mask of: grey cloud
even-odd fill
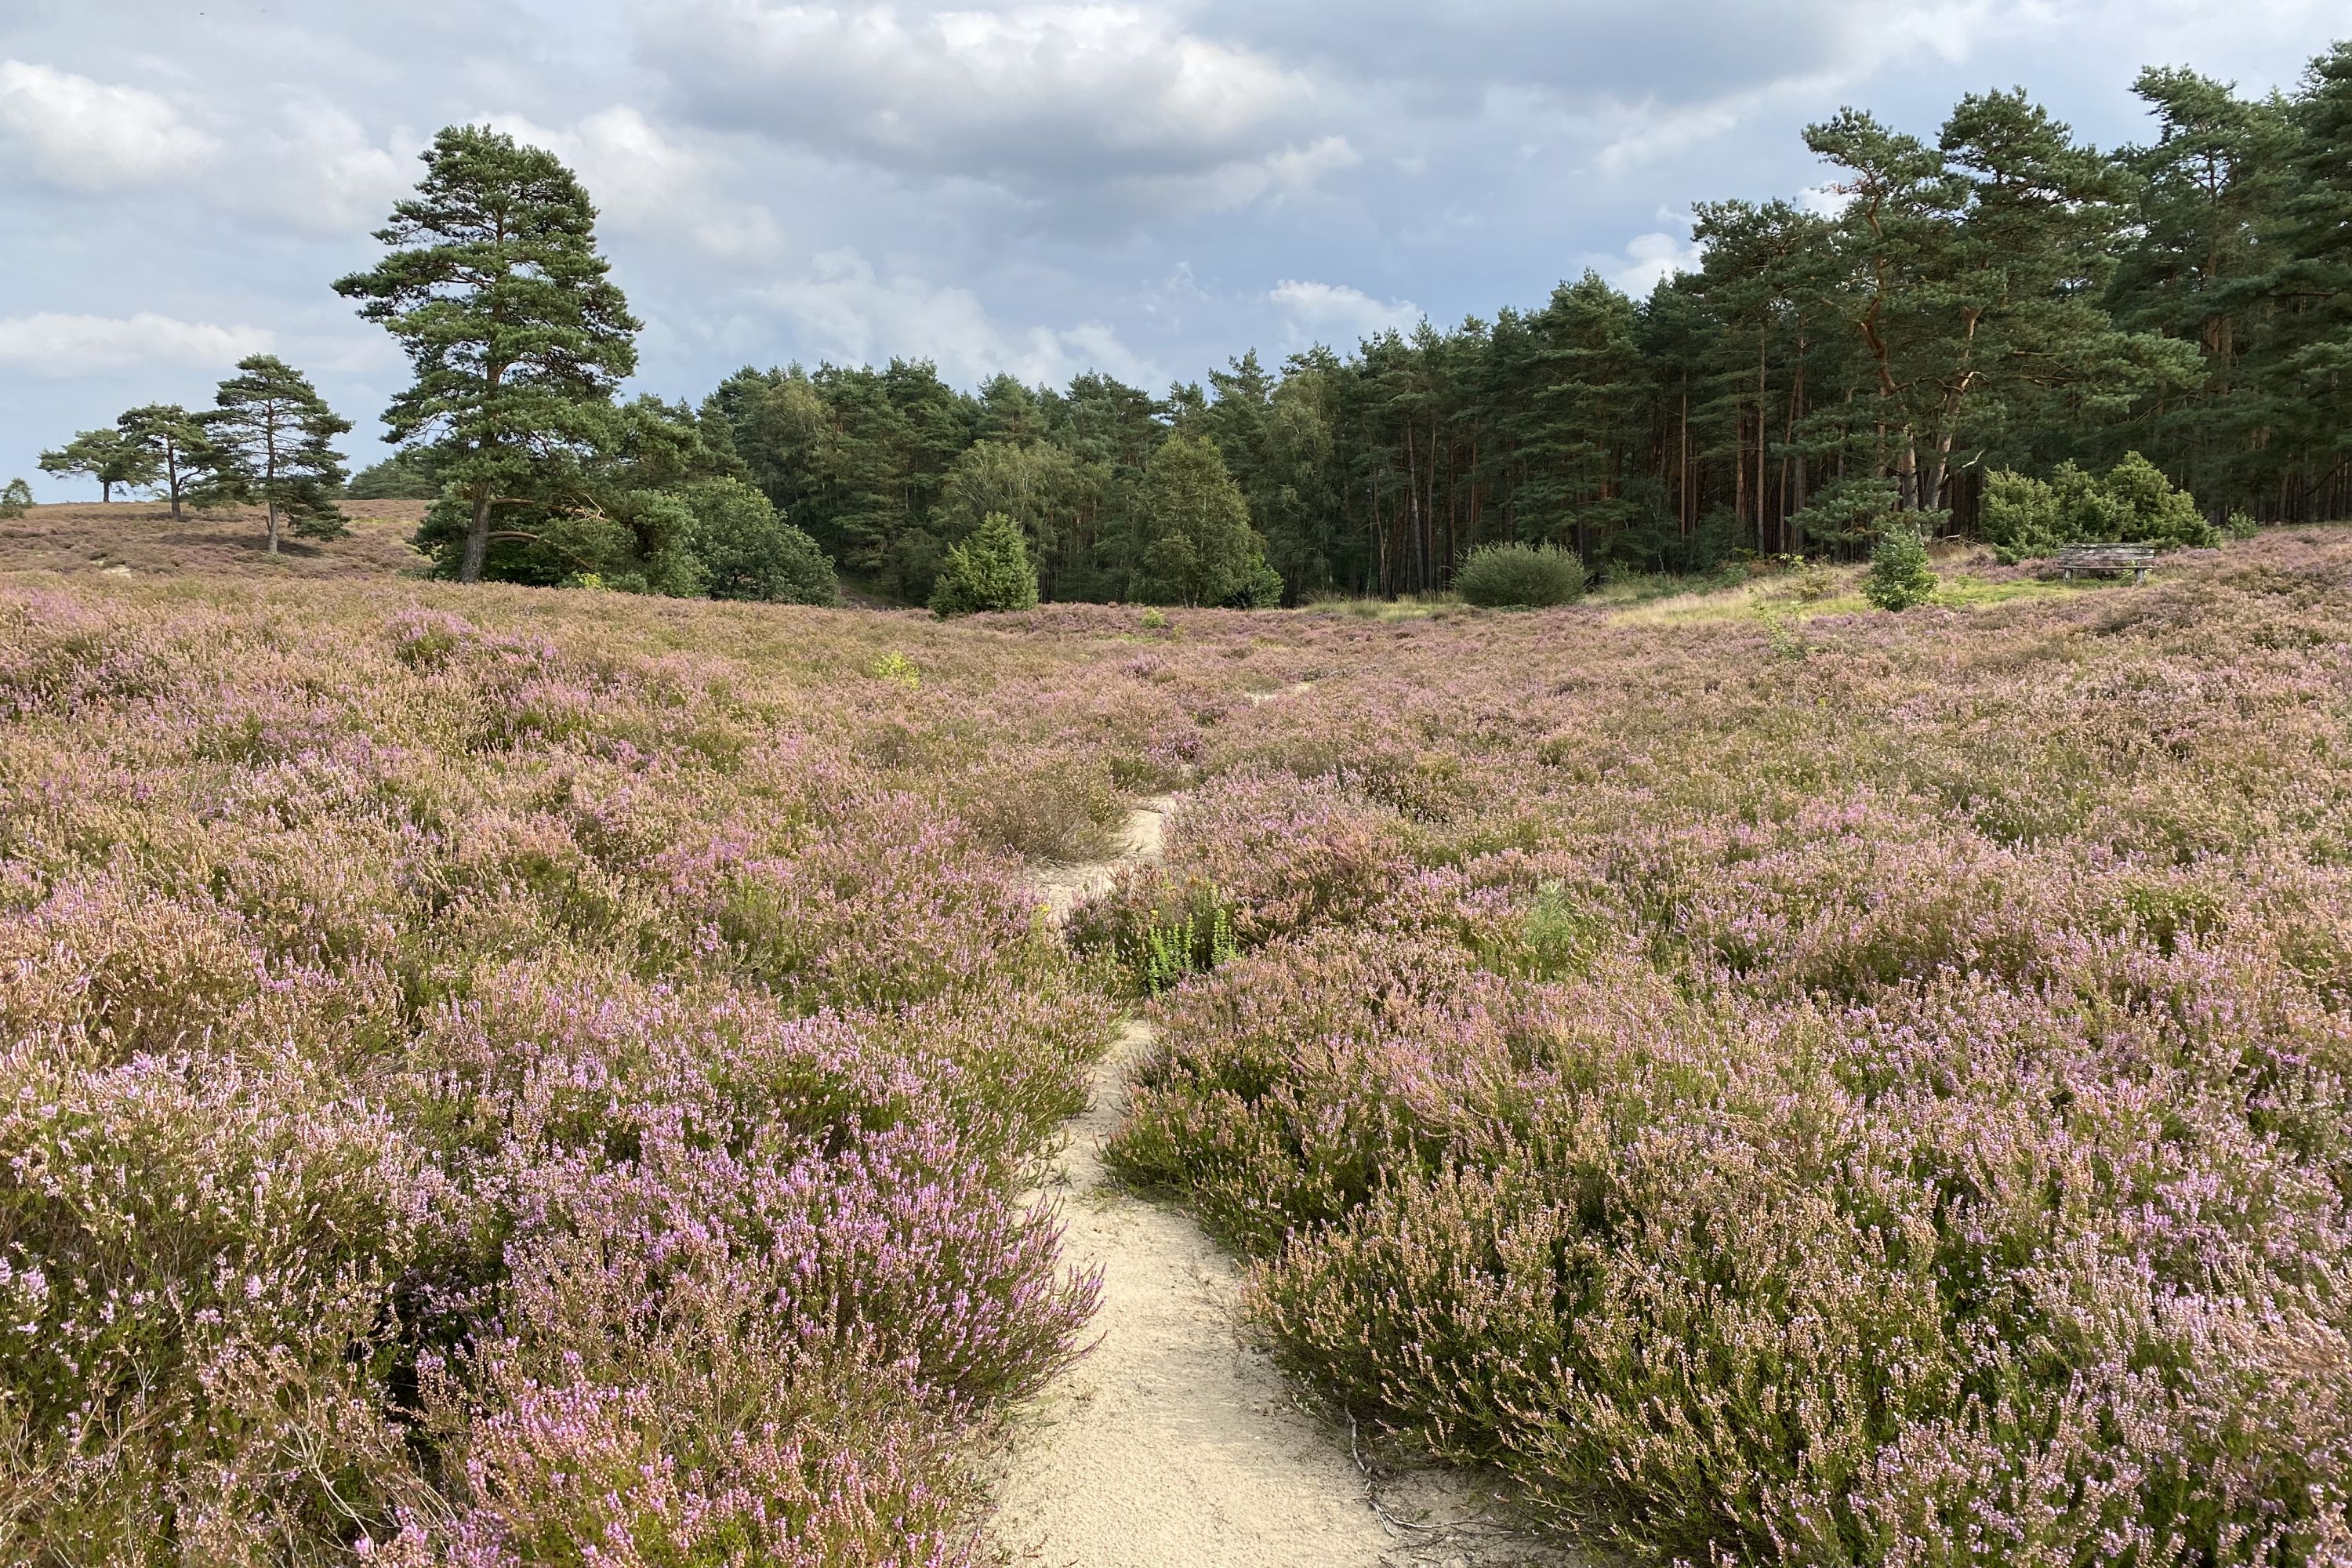
[[[670,103],[678,114],[910,176],[966,179],[998,185],[1019,201],[1057,203],[1115,195],[1128,205],[1153,209],[1229,209],[1307,184],[1356,158],[1304,77],[1247,48],[1188,29],[1167,12],[1139,6],[1083,4],[944,11],[870,4],[790,5],[766,0],[698,0],[640,7],[640,53],[670,79]]]
[[[1094,365],[1155,386],[1243,351],[1339,340],[1426,311],[1440,322],[1534,301],[1588,266],[1635,285],[1689,258],[1677,214],[1695,199],[1798,194],[1822,179],[1797,131],[1847,100],[1928,129],[1960,91],[2021,81],[2105,142],[2138,131],[2127,82],[2143,60],[2187,61],[2259,88],[2287,79],[2344,24],[2331,0],[1797,0],[1773,6],[1719,0],[1143,0],[1099,5],[966,0],[785,5],[773,0],[2,0],[14,90],[115,106],[95,116],[0,107],[0,479],[31,469],[33,453],[138,401],[206,397],[220,355],[267,336],[362,424],[356,456],[404,371],[384,334],[357,321],[327,285],[375,254],[368,235],[418,172],[415,155],[440,124],[488,119],[551,147],[579,168],[598,200],[617,277],[647,322],[642,385],[668,396],[696,395],[742,362],[928,353],[964,382],[1001,366],[1049,380]]]

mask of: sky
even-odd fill
[[[1160,392],[1255,346],[1269,363],[1307,345],[1533,304],[1589,268],[1637,292],[1692,258],[1687,216],[1694,201],[1802,195],[1823,182],[1801,131],[1848,103],[1930,135],[1961,93],[2021,85],[2102,147],[2148,133],[2129,84],[2144,64],[2188,65],[2255,92],[2291,85],[2332,37],[2352,32],[2341,0],[1176,0],[1146,4],[796,4],[755,0],[0,0],[0,479],[24,474],[43,500],[97,495],[36,472],[37,452],[142,402],[203,404],[238,357],[272,351],[307,372],[358,429],[346,444],[357,466],[382,456],[380,410],[405,381],[405,361],[330,285],[381,253],[371,235],[420,173],[415,158],[441,125],[485,122],[555,151],[583,174],[615,275],[645,326],[636,390],[696,400],[739,366],[928,358],[964,386],[1001,371],[1055,385],[1092,368]]]

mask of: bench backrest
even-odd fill
[[[2066,545],[2058,554],[2059,563],[2078,564],[2119,562],[2130,563],[2152,563],[2157,552],[2153,546],[2130,544]]]

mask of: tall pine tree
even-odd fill
[[[551,153],[483,127],[453,127],[441,132],[425,158],[426,176],[376,237],[391,250],[373,269],[340,279],[336,290],[361,302],[361,316],[386,326],[410,357],[416,381],[393,402],[384,417],[393,441],[424,449],[439,478],[467,503],[466,530],[447,565],[463,583],[480,580],[488,559],[493,510],[501,504],[559,505],[609,430],[612,393],[635,366],[635,336],[639,328],[596,245],[594,207],[575,175]]]
[[[352,429],[351,423],[334,414],[307,377],[273,355],[256,355],[240,362],[236,374],[219,385],[215,407],[202,417],[207,474],[205,489],[209,499],[259,504],[265,509],[268,552],[278,554],[282,525],[306,538],[335,538],[345,531],[344,518],[335,503],[346,475],[333,439]]]
[[[118,420],[118,432],[125,443],[143,455],[153,483],[163,487],[174,521],[182,521],[184,500],[205,472],[212,458],[203,418],[176,405],[150,405],[126,411]]]

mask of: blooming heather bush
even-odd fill
[[[1113,1004],[1040,921],[1018,859],[1094,853],[1127,794],[1181,790],[1165,858],[1077,911],[1074,937],[1129,959],[1155,931],[1213,933],[1156,1006],[1166,1029],[1109,1156],[1130,1178],[1171,1189],[1252,1258],[1254,1311],[1286,1365],[1359,1415],[1443,1455],[1504,1465],[1560,1525],[1696,1563],[2290,1563],[2352,1562],[2352,867],[2351,542],[2272,530],[2136,591],[2045,592],[1931,617],[1814,616],[1801,643],[1735,611],[1620,625],[1604,610],[1402,619],[1051,605],[971,626],[787,609],[426,589],[408,609],[338,584],[0,586],[0,1558],[58,1564],[129,1561],[456,1563],[976,1563],[968,1434],[1066,1360],[1094,1293],[1055,1261],[1054,1220],[1016,1200],[1110,1032]]]
[[[600,605],[593,625],[547,620],[544,596],[490,594],[383,616],[361,595],[7,595],[0,615],[0,1556],[13,1562],[331,1563],[367,1551],[415,1563],[766,1562],[928,1565],[976,1562],[965,1434],[992,1408],[1032,1391],[1074,1352],[1097,1287],[1060,1267],[1053,1215],[1015,1200],[1110,1032],[1110,1008],[1043,934],[996,809],[1002,797],[1080,795],[1097,819],[1120,739],[1048,704],[991,713],[982,694],[999,671],[944,661],[920,693],[864,678],[877,651],[833,617],[710,606],[680,622]],[[887,710],[910,761],[879,769],[849,748]]]
[[[1803,661],[1776,660],[1737,622],[1632,634],[1588,621],[1549,658],[1504,628],[1475,651],[1441,633],[1385,634],[1379,674],[1321,680],[1310,702],[1266,708],[1217,750],[1238,758],[1250,813],[1180,815],[1168,869],[1255,870],[1242,906],[1283,911],[1245,955],[1159,1003],[1166,1031],[1109,1157],[1132,1180],[1172,1189],[1254,1259],[1255,1310],[1290,1370],[1440,1455],[1505,1465],[1559,1521],[1668,1558],[1785,1563],[2333,1563],[2352,1560],[2352,1006],[2341,717],[2352,635],[2307,617],[2352,600],[2352,553],[2309,534],[2157,591],[2134,613],[2035,600],[1928,625],[1816,618]],[[1339,900],[1314,855],[1271,848],[1258,824],[1323,805],[1361,752],[1452,756],[1468,787],[1451,811],[1414,813],[1378,870]],[[1081,919],[1120,920],[1130,888]]]

